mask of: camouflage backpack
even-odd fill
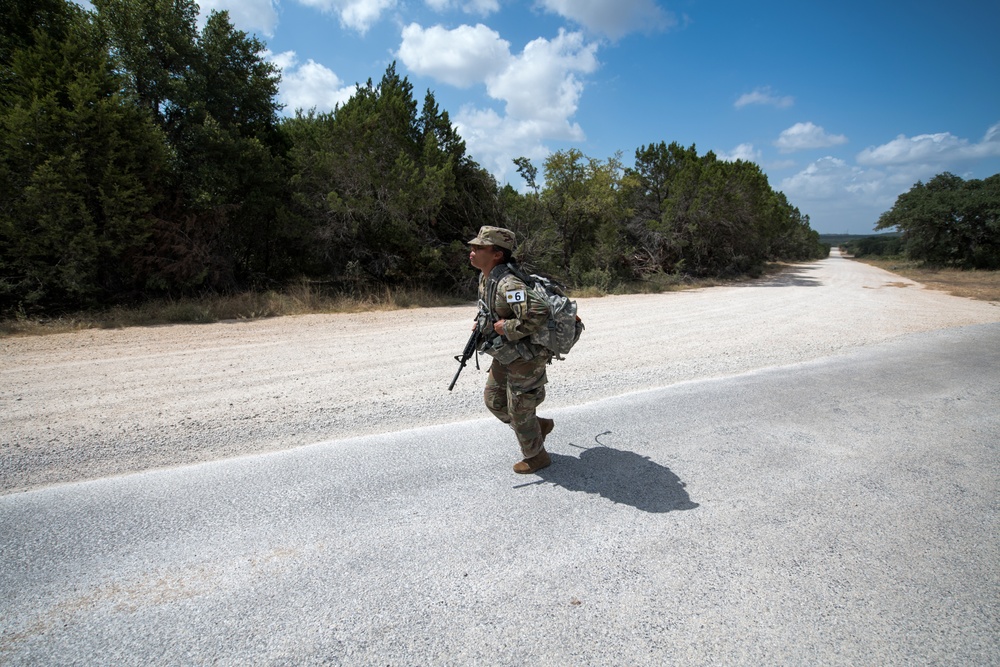
[[[585,327],[577,312],[577,303],[567,297],[564,287],[557,282],[544,276],[527,273],[515,265],[509,263],[507,266],[511,273],[518,277],[548,307],[549,315],[546,327],[532,334],[529,339],[532,343],[540,345],[552,351],[556,359],[560,359],[571,350],[579,339]]]

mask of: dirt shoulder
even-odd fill
[[[950,295],[1000,303],[1000,271],[965,271],[954,269],[937,269],[920,267],[914,262],[873,258],[861,258],[856,260],[900,275],[922,284],[928,288],[945,292]]]
[[[353,314],[313,315],[227,323],[84,331],[50,336],[0,338],[0,493],[269,451],[360,435],[488,417],[480,397],[486,369],[467,367],[453,392],[446,391],[474,314],[470,306]],[[587,331],[568,360],[552,364],[545,411],[681,381],[723,376],[829,356],[916,332],[1000,321],[1000,305],[928,290],[912,280],[836,255],[748,284],[670,293],[579,300]]]

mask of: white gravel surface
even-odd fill
[[[554,463],[534,476],[511,472],[512,434],[492,418],[351,438],[283,451],[0,495],[0,665],[301,665],[553,667],[768,666],[990,667],[999,664],[1000,512],[997,503],[1000,474],[1000,325],[989,324],[916,334],[820,360],[711,380],[699,380],[548,411],[557,423],[546,444]]]
[[[488,357],[479,371],[470,363],[452,393],[446,390],[472,323],[473,305],[462,307],[354,314],[306,316],[212,324],[87,331],[59,335],[0,339],[0,493],[293,447],[323,441],[482,417],[481,391]],[[1000,321],[1000,304],[953,297],[876,268],[834,255],[827,260],[793,267],[781,275],[742,285],[663,294],[581,299],[579,305],[587,330],[569,360],[552,365],[546,410],[638,390],[822,358],[917,332]]]
[[[514,475],[514,436],[479,405],[483,375],[470,368],[451,394],[446,389],[472,316],[469,308],[319,317],[4,340],[0,384],[3,445],[0,503],[0,665],[455,665],[595,667],[651,665],[1000,666],[1000,505],[1000,307],[932,292],[884,272],[835,257],[756,284],[663,295],[592,300],[580,304],[589,329],[571,359],[554,367],[547,413],[557,424],[546,443],[554,464],[535,475]]]

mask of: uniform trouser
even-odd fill
[[[524,458],[531,458],[543,450],[543,441],[536,414],[536,407],[545,399],[546,367],[549,358],[545,355],[540,355],[530,360],[517,360],[508,364],[502,364],[494,358],[490,369],[484,392],[484,400],[487,407],[499,420],[511,426],[515,433]]]

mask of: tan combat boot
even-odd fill
[[[554,426],[554,422],[552,419],[542,418],[537,418],[543,440],[543,443],[548,434],[553,430]]]
[[[547,452],[543,448],[540,453],[532,457],[523,460],[514,465],[514,472],[521,474],[529,474],[546,467],[551,464],[551,459]],[[545,418],[537,418],[543,442],[544,443],[545,437],[554,429],[554,420]]]
[[[551,459],[548,453],[543,448],[539,453],[532,457],[523,460],[515,464],[513,467],[514,472],[521,474],[528,474],[533,473],[550,465]]]

